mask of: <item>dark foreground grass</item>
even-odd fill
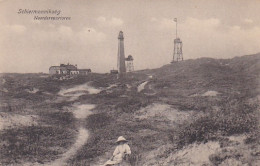
[[[138,120],[134,118],[134,113],[140,109],[154,102],[157,98],[152,96],[146,97],[142,94],[135,93],[131,93],[125,98],[120,97],[114,98],[105,95],[100,99],[99,97],[98,109],[95,113],[87,117],[86,122],[86,127],[91,133],[89,138],[87,144],[83,146],[79,152],[69,161],[71,165],[80,165],[80,163],[89,164],[96,160],[98,156],[103,156],[107,151],[112,153],[116,145],[115,141],[118,137],[122,135],[128,139],[132,152],[129,162],[133,165],[138,165],[142,158],[142,153],[149,151],[164,143],[168,139],[167,135],[167,131],[159,127],[155,126],[152,121],[148,120]],[[146,135],[138,134],[138,132],[147,129],[152,131],[151,133]],[[125,94],[125,88],[120,90],[124,92],[116,92]],[[152,141],[155,144],[151,144]],[[115,98],[117,100],[114,102]]]
[[[38,120],[37,125],[27,126],[21,126],[13,128],[0,131],[0,161],[2,165],[9,165],[16,164],[21,165],[26,162],[35,163],[33,162],[44,163],[54,160],[60,156],[63,153],[75,142],[75,138],[77,133],[75,130],[76,126],[75,120],[72,113],[60,110],[56,110],[45,105],[45,106],[36,102],[35,105],[31,105],[30,113],[36,116]],[[27,114],[26,109],[21,112],[16,110],[15,114]],[[11,115],[15,112],[10,112]]]
[[[0,156],[1,164],[6,165],[17,164],[25,162],[36,162],[43,163],[57,158],[59,154],[63,153],[63,149],[68,147],[74,142],[74,138],[75,132],[72,130],[66,130],[62,127],[49,126],[43,127],[45,126],[32,126],[28,127],[24,127],[15,129],[9,129],[4,131],[0,133],[1,150]]]
[[[45,163],[53,160],[57,158],[69,148],[74,143],[77,132],[75,130],[76,126],[75,119],[72,113],[63,110],[64,107],[72,104],[70,102],[52,103],[50,102],[55,100],[55,95],[61,88],[59,83],[48,77],[41,77],[41,74],[9,74],[4,76],[6,81],[4,85],[1,85],[1,88],[6,88],[8,91],[0,99],[4,106],[0,107],[0,112],[23,116],[26,115],[31,115],[37,117],[37,124],[30,126],[19,126],[2,130],[0,132],[0,165],[22,165],[26,162],[35,163]],[[35,93],[30,93],[30,88],[35,88],[39,91]]]
[[[112,116],[105,113],[100,113],[98,114],[94,114],[88,117],[88,121],[87,126],[91,132],[91,135],[86,145],[84,145],[80,151],[70,161],[71,165],[75,164],[76,165],[83,162],[89,164],[93,162],[98,156],[102,156],[107,152],[111,152],[111,156],[116,145],[115,141],[118,137],[122,135],[129,140],[129,144],[131,148],[132,154],[129,160],[130,163],[137,166],[139,161],[141,161],[143,152],[147,152],[155,148],[159,145],[163,143],[167,138],[167,133],[160,131],[160,129],[154,127],[150,121],[145,120],[141,121],[136,121],[132,116],[127,120],[121,121],[122,117],[118,117],[118,119],[116,119]],[[140,130],[145,130],[150,129],[154,131],[151,135],[144,135],[138,134]],[[127,116],[127,114],[124,115]],[[150,143],[153,142],[153,144]]]

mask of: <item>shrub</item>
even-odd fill
[[[188,123],[181,125],[175,132],[170,134],[171,140],[180,148],[186,145],[191,144],[195,142],[206,142],[210,140],[214,140],[221,136],[246,133],[257,130],[258,123],[257,118],[255,114],[256,107],[252,106],[242,103],[242,106],[239,102],[234,105],[231,105],[225,108],[221,111],[212,111],[203,116],[200,117]]]

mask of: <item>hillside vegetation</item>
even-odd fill
[[[0,130],[0,164],[5,165],[17,164],[22,165],[36,165],[51,164],[59,159],[63,159],[64,165],[100,165],[110,158],[115,147],[115,141],[120,134],[128,139],[132,154],[128,160],[131,165],[178,165],[213,165],[258,165],[260,160],[259,134],[259,91],[260,53],[231,59],[220,59],[202,58],[194,60],[188,60],[163,66],[157,69],[145,70],[128,73],[121,79],[117,79],[115,75],[94,73],[69,80],[55,80],[47,75],[41,74],[1,74],[1,102],[0,113],[2,122]],[[80,108],[82,112],[89,109],[92,113],[79,119],[74,113]],[[87,129],[86,140],[79,146],[75,146],[75,142],[84,137],[81,133],[82,129]],[[64,157],[67,151],[71,152],[68,156]],[[71,148],[76,147],[73,152]]]

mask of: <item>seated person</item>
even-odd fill
[[[113,154],[113,155],[110,160],[107,161],[104,166],[106,166],[117,165],[115,164],[120,165],[123,161],[123,160],[126,156],[131,154],[131,151],[129,145],[127,143],[128,141],[122,136],[121,136],[117,139],[116,144],[117,142],[117,146]]]

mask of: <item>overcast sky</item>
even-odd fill
[[[184,59],[193,59],[201,57],[223,58],[227,58],[260,52],[260,0],[159,0],[56,0],[0,0],[0,72],[47,72],[50,66],[65,63],[77,64],[79,68],[90,68],[95,72],[107,72],[116,67],[118,41],[117,37],[120,30],[124,31],[125,41],[125,53],[127,57],[130,53],[134,58],[134,63],[135,69],[139,69],[156,68],[169,63],[172,59],[173,49],[173,41],[175,37],[175,25],[174,18],[178,17],[178,35],[183,42],[183,53]],[[56,16],[51,14],[18,14],[18,9],[43,10],[49,9],[54,10],[62,10],[59,16],[66,17],[71,17],[71,20],[59,21],[34,20],[34,16]]]

